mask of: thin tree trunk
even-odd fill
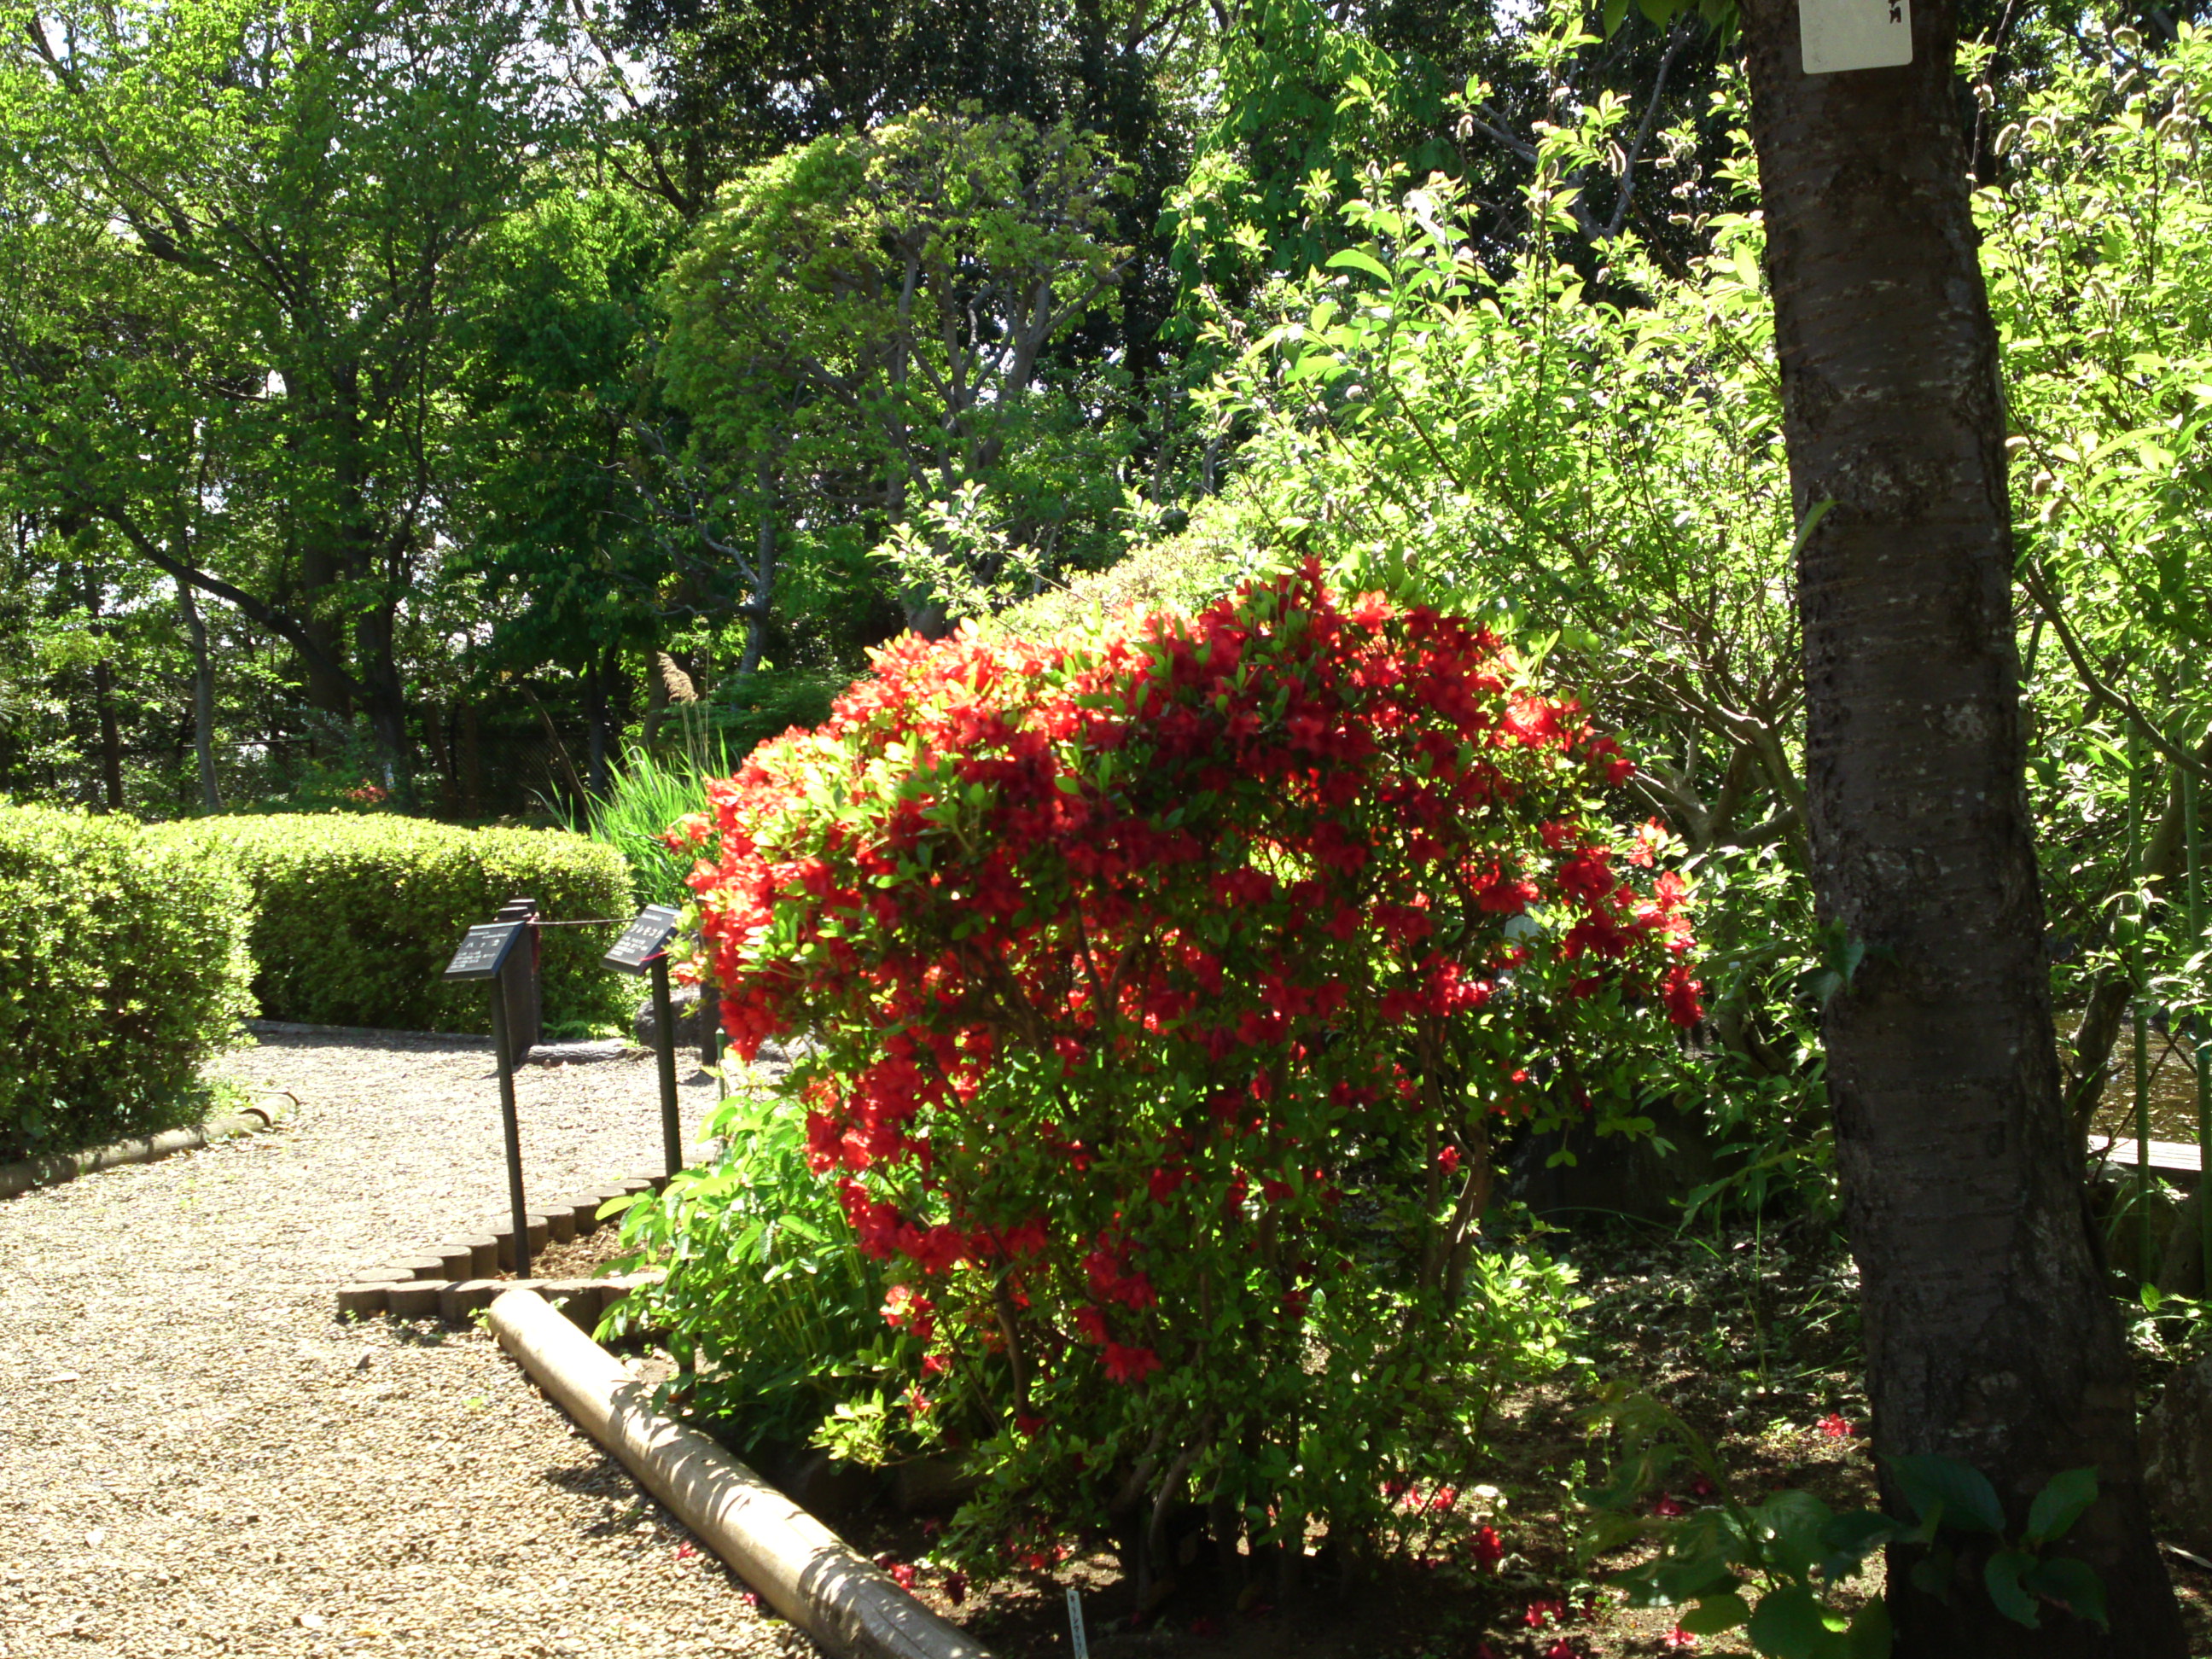
[[[659,728],[671,701],[667,687],[658,665],[658,648],[648,648],[644,654],[647,705],[642,721],[642,745],[649,753],[653,750]]]
[[[2101,973],[2094,982],[2069,1049],[2066,1097],[2068,1114],[2078,1133],[2087,1135],[2109,1078],[2112,1051],[2127,1014],[2135,990],[2124,969],[2115,968]],[[2184,819],[2179,775],[2172,770],[2163,788],[2164,807],[2142,852],[2138,869],[2124,873],[2124,882],[2140,882],[2156,902],[2164,902],[2166,889],[2183,872],[2185,860]],[[2212,736],[2194,751],[2199,767],[2212,766]]]
[[[177,586],[180,611],[185,623],[194,663],[194,743],[202,809],[210,814],[220,812],[222,806],[214,755],[215,694],[213,666],[206,629],[190,585],[179,580]]]
[[[420,711],[423,744],[433,773],[437,776],[440,809],[449,816],[456,811],[459,803],[458,775],[448,735],[448,713],[436,702],[424,702]]]
[[[750,592],[742,611],[746,621],[745,643],[733,679],[742,685],[757,669],[764,651],[777,569],[777,513],[780,504],[775,477],[765,465],[759,471],[762,493],[768,504],[762,508],[757,523]]]
[[[459,718],[460,781],[465,813],[472,818],[485,815],[485,797],[479,721],[476,702],[465,700],[461,706]]]
[[[1797,572],[1808,686],[1807,768],[1814,887],[1823,920],[1866,949],[1854,982],[1831,1000],[1824,1023],[1846,1224],[1860,1267],[1875,1443],[1884,1453],[1942,1452],[1973,1464],[1994,1480],[2016,1530],[2040,1486],[2061,1469],[2094,1464],[2101,1496],[2064,1543],[2103,1576],[2113,1620],[2110,1635],[2052,1609],[2034,1632],[1998,1614],[1979,1579],[1987,1548],[1964,1547],[1948,1601],[1912,1587],[1913,1551],[1892,1551],[1887,1593],[1902,1659],[2101,1655],[2180,1659],[2184,1635],[2145,1513],[2130,1369],[2092,1241],[2081,1192],[2082,1152],[2062,1112],[2038,878],[2024,787],[2002,406],[1995,337],[1978,264],[1953,72],[1955,22],[1948,0],[1917,0],[1911,65],[1810,76],[1802,72],[1796,0],[1747,0],[1744,15],[1795,501],[1800,520],[1834,503],[1802,547]]]
[[[124,790],[121,772],[121,750],[118,726],[114,707],[112,662],[105,655],[94,664],[93,672],[96,711],[100,730],[103,784],[106,811],[120,813],[124,809]]]
[[[610,769],[609,704],[607,681],[596,658],[587,663],[582,678],[587,723],[587,771],[589,791],[593,797],[603,797],[608,793]]]
[[[88,573],[84,587],[86,605],[94,635],[103,641],[103,651],[93,667],[95,713],[99,728],[105,803],[108,811],[119,812],[125,809],[119,730],[114,707],[112,662],[104,647],[111,631],[102,623],[102,596],[99,580]]]

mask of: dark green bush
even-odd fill
[[[0,1161],[87,1146],[195,1120],[205,1109],[197,1073],[250,1010],[246,943],[250,893],[228,861],[122,817],[0,803],[0,1040],[9,1058],[0,1067]]]
[[[396,815],[330,813],[218,817],[174,826],[168,835],[222,850],[252,885],[255,906],[251,948],[258,967],[252,987],[264,1018],[322,1024],[481,1032],[489,1029],[489,1001],[483,985],[444,986],[438,976],[466,927],[489,920],[509,897],[531,896],[549,920],[629,915],[629,870],[615,848],[565,831],[500,829],[468,830]],[[544,933],[544,1018],[549,1028],[619,1021],[635,995],[597,963],[615,934],[612,928],[552,928]]]

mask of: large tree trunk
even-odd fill
[[[1943,1452],[1976,1465],[1996,1482],[2015,1530],[2044,1481],[2069,1466],[2095,1465],[2101,1498],[2064,1543],[2102,1574],[2111,1603],[2111,1635],[2054,1610],[2033,1632],[2000,1616],[1980,1583],[1981,1554],[1966,1548],[1948,1601],[1912,1588],[1910,1551],[1893,1551],[1888,1594],[1901,1656],[1948,1659],[2092,1654],[2180,1659],[2185,1638],[2144,1511],[2130,1372],[2082,1206],[2081,1149],[2062,1114],[2038,882],[2022,773],[2002,396],[1969,200],[1953,70],[1955,21],[1946,0],[1915,0],[1911,65],[1808,76],[1802,70],[1798,0],[1747,0],[1744,12],[1792,477],[1799,521],[1834,503],[1804,542],[1797,568],[1808,684],[1807,770],[1815,890],[1824,921],[1866,949],[1854,981],[1829,1004],[1824,1027],[1847,1228],[1860,1267],[1875,1443],[1884,1453]]]
[[[396,621],[392,607],[385,605],[365,613],[356,620],[356,675],[365,687],[363,703],[374,743],[380,753],[386,771],[383,781],[408,811],[416,805],[405,692],[396,653]]]
[[[345,660],[344,630],[333,596],[343,577],[339,566],[312,530],[300,550],[300,609],[304,614],[304,630],[320,654],[301,653],[305,696],[310,706],[331,716],[333,725],[341,726],[350,720],[353,705],[352,688],[337,665]]]

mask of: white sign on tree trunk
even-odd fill
[[[1910,0],[1799,0],[1803,70],[1808,75],[1907,64],[1912,60]]]

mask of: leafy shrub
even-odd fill
[[[742,1455],[764,1442],[804,1446],[823,1419],[888,1363],[892,1338],[879,1314],[888,1285],[882,1265],[860,1253],[833,1188],[817,1179],[809,1165],[804,1119],[770,1096],[739,1093],[725,1101],[704,1132],[726,1144],[719,1161],[681,1171],[658,1198],[642,1196],[625,1213],[623,1240],[646,1261],[666,1267],[666,1277],[633,1293],[613,1316],[625,1328],[659,1332],[696,1366],[690,1407],[722,1424]]]
[[[144,830],[132,819],[0,804],[0,1036],[9,1059],[0,1069],[0,1160],[88,1145],[173,1125],[195,1114],[197,1074],[203,1061],[222,1047],[251,1006],[245,989],[251,966],[245,947],[251,896],[225,861]]]
[[[828,718],[835,697],[849,681],[849,674],[801,669],[763,669],[744,680],[718,689],[714,704],[702,705],[702,751],[708,746],[740,758],[758,745],[795,726],[812,726]]]
[[[502,829],[466,830],[392,814],[240,816],[197,820],[161,832],[182,843],[215,848],[242,872],[252,891],[253,992],[265,1017],[314,1023],[483,1032],[489,1028],[489,1002],[482,985],[443,986],[438,976],[465,927],[487,920],[511,896],[534,896],[547,918],[627,917],[630,913],[629,872],[616,849],[569,832]],[[621,981],[597,966],[612,930],[558,927],[543,933],[544,1015],[549,1027],[618,1021],[628,1011]]]
[[[1670,843],[1652,826],[1620,842],[1601,823],[1599,797],[1633,770],[1619,750],[1474,623],[1370,592],[1343,603],[1310,571],[1243,590],[1188,620],[1161,617],[1048,643],[895,643],[820,731],[771,744],[676,834],[708,860],[694,876],[709,973],[738,1051],[802,1029],[809,1047],[781,1089],[805,1115],[808,1159],[836,1188],[858,1250],[887,1266],[896,1382],[841,1408],[824,1439],[846,1455],[876,1459],[958,1436],[989,1478],[954,1547],[973,1556],[1068,1528],[1117,1528],[1144,1585],[1175,1504],[1197,1500],[1256,1547],[1301,1540],[1310,1517],[1357,1549],[1389,1522],[1386,1492],[1463,1465],[1500,1390],[1558,1360],[1567,1276],[1548,1264],[1481,1247],[1498,1134],[1522,1122],[1628,1133],[1699,1005],[1680,878],[1647,872]]]

